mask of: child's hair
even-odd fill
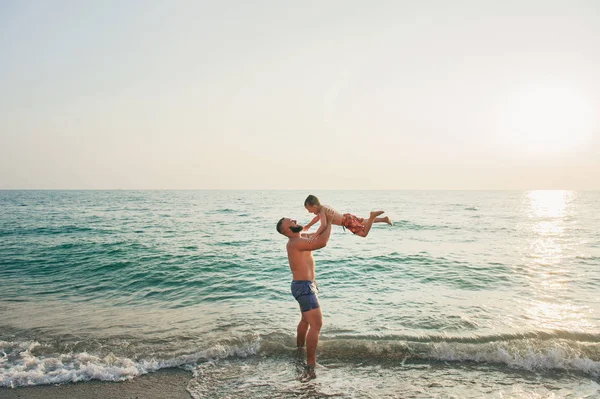
[[[321,205],[318,198],[317,197],[313,195],[309,195],[306,199],[304,203],[304,206],[311,206],[315,205],[319,206]]]

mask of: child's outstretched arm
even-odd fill
[[[323,232],[327,229],[329,225],[327,219],[327,217],[324,210],[323,210],[312,220],[314,221],[318,220],[320,221],[320,225],[319,229],[314,233],[308,235],[311,237],[307,237],[311,243],[317,240]]]
[[[315,238],[319,235],[326,229],[327,225],[327,217],[325,213],[325,210],[321,210],[321,212],[314,218],[317,219],[317,217],[320,222],[320,226],[319,228],[315,233]]]
[[[316,223],[319,219],[319,215],[316,215],[311,221],[311,222],[306,225],[303,229],[303,231],[308,231],[310,227]]]

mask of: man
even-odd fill
[[[315,240],[310,240],[312,234],[301,234],[303,226],[298,225],[296,221],[288,218],[282,218],[277,224],[277,231],[288,238],[287,251],[289,263],[293,278],[291,285],[292,294],[299,303],[301,312],[301,319],[297,328],[297,347],[303,347],[306,342],[307,362],[307,372],[309,378],[315,378],[314,369],[316,362],[316,353],[320,331],[322,324],[322,314],[317,296],[318,292],[315,282],[315,264],[312,251],[320,249],[326,246],[331,232],[331,220],[327,217],[327,227]]]

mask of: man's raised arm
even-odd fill
[[[326,246],[330,236],[331,230],[331,221],[327,217],[327,225],[325,229],[315,240],[311,241],[305,239],[293,240],[293,247],[298,250],[303,251],[311,251],[320,249]]]

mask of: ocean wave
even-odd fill
[[[94,232],[94,234],[104,233],[105,230],[89,227],[70,225],[65,225],[63,226],[47,226],[26,228],[24,227],[19,227],[11,229],[4,229],[0,230],[0,236],[9,236],[13,235],[20,236],[46,236],[67,235],[71,235],[79,233],[87,233]]]
[[[532,332],[524,334],[472,337],[445,337],[441,336],[419,337],[381,337],[376,339],[359,337],[323,339],[320,343],[319,356],[340,360],[353,361],[396,362],[417,361],[473,362],[509,366],[507,367],[529,370],[550,370],[577,371],[596,377],[600,376],[600,334],[582,334],[563,331],[554,332]],[[261,347],[261,353],[280,346],[264,340]]]
[[[546,341],[542,343],[531,340],[509,342],[493,342],[482,345],[442,343],[432,344],[428,352],[428,359],[458,362],[470,361],[480,363],[503,364],[513,368],[525,369],[530,371],[539,370],[559,370],[578,371],[596,377],[600,375],[599,347],[591,348],[585,348],[581,345],[573,345],[563,341]],[[595,358],[586,357],[591,355]]]
[[[424,230],[441,230],[445,229],[454,230],[460,230],[461,227],[448,224],[439,225],[421,224],[413,222],[406,220],[399,220],[394,222],[394,227],[409,230],[417,230],[415,231]]]
[[[472,362],[498,365],[527,370],[558,370],[579,372],[596,377],[600,376],[600,335],[572,333],[565,331],[557,331],[469,338],[433,336],[429,337],[322,337],[319,344],[319,357],[344,362],[362,362],[367,361],[385,364],[403,364],[407,362]],[[294,336],[287,334],[273,333],[264,335],[251,335],[223,340],[197,352],[159,359],[138,354],[132,358],[107,354],[90,353],[86,351],[62,353],[53,353],[48,348],[36,350],[45,345],[35,341],[19,342],[0,341],[0,387],[12,387],[32,385],[53,384],[92,380],[121,381],[164,368],[190,366],[205,362],[254,356],[269,357],[289,357],[295,353]]]
[[[231,247],[229,246],[238,247],[249,246],[254,241],[250,240],[234,240],[232,241],[225,241],[217,242],[212,245],[219,247],[225,246],[226,247]]]
[[[237,212],[237,210],[230,208],[220,208],[222,209],[217,209],[210,212],[207,213],[224,214],[231,214]]]
[[[260,340],[246,341],[242,340],[234,344],[220,343],[199,352],[166,359],[133,359],[122,356],[117,356],[112,353],[101,355],[86,352],[36,355],[35,349],[44,345],[36,341],[20,342],[0,341],[0,387],[12,387],[67,383],[94,380],[109,381],[122,381],[131,379],[137,376],[162,369],[195,364],[199,362],[232,357],[245,357],[257,354],[260,348]]]
[[[402,267],[402,279],[411,279],[424,284],[437,284],[448,285],[466,290],[485,290],[498,285],[502,285],[511,281],[511,269],[506,265],[498,263],[483,265],[443,256],[433,256],[426,252],[422,252],[411,254],[401,254],[396,251],[389,254],[366,257],[354,256],[350,258],[342,257],[321,261],[324,269],[320,276],[330,276],[336,269],[327,266],[346,265],[352,262],[361,264],[360,273],[387,272],[395,273],[399,270],[398,265]],[[428,272],[424,275],[422,266],[427,266]]]

